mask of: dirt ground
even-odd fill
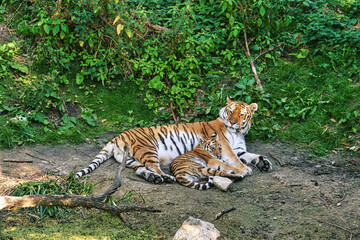
[[[132,201],[145,201],[144,205],[151,206],[162,211],[158,213],[139,212],[124,214],[131,225],[144,226],[154,225],[161,235],[166,239],[171,239],[184,220],[191,216],[213,223],[221,233],[221,239],[360,239],[360,155],[350,155],[345,153],[333,154],[323,157],[311,157],[308,151],[279,142],[267,143],[248,143],[248,151],[266,155],[273,162],[274,170],[268,174],[257,171],[254,167],[254,174],[234,183],[227,193],[215,188],[205,191],[200,191],[186,188],[177,184],[151,184],[137,177],[131,169],[124,169],[123,174],[123,185],[113,196],[120,197],[129,192],[137,193]],[[63,176],[71,171],[75,172],[87,166],[103,145],[103,139],[115,136],[111,134],[99,137],[98,142],[72,146],[68,145],[23,147],[12,150],[5,150],[0,152],[0,194],[6,193],[5,186],[9,188],[9,179],[18,182],[22,179],[30,179],[35,178],[45,173],[52,173]],[[94,194],[100,193],[112,184],[112,180],[118,168],[118,164],[114,159],[110,159],[89,175],[89,180],[93,183],[98,183],[94,189]],[[213,219],[221,210],[234,206],[236,210],[224,215],[218,220]],[[27,163],[8,162],[8,160],[31,161]]]

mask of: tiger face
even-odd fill
[[[219,137],[215,132],[213,135],[205,139],[199,138],[199,143],[196,147],[204,150],[208,152],[216,158],[219,159],[221,158],[221,152],[222,148],[220,143],[219,141]]]
[[[251,119],[254,112],[258,110],[258,105],[255,103],[247,104],[240,101],[236,101],[229,97],[227,98],[228,105],[222,108],[219,113],[220,118],[230,132],[237,132],[243,135],[247,134],[250,128],[251,124]]]

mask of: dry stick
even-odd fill
[[[33,161],[29,160],[3,160],[2,162],[17,163],[33,163]]]
[[[278,162],[280,166],[285,166],[286,164],[282,161],[269,152],[269,155],[273,158]]]
[[[170,102],[170,108],[174,121],[176,125],[178,124],[175,114],[173,110],[173,104],[174,103]]]
[[[24,153],[27,155],[34,158],[44,161],[49,162],[47,163],[51,164],[53,163],[48,160],[40,157],[39,157],[32,155],[28,153]]]
[[[232,207],[222,210],[222,211],[215,215],[215,220],[219,219],[221,216],[234,210],[236,210],[236,208],[232,206]]]

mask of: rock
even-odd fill
[[[227,191],[233,182],[228,178],[218,176],[214,176],[213,178],[213,182],[214,186],[222,190],[223,191]]]
[[[174,240],[215,240],[219,238],[220,237],[220,233],[215,227],[212,223],[206,222],[195,218],[190,216],[182,225],[175,235],[173,239]]]

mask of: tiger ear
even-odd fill
[[[251,110],[252,114],[253,113],[258,110],[258,105],[255,103],[251,103],[249,106]]]
[[[233,101],[235,100],[230,96],[227,96],[227,102],[228,104]]]
[[[199,137],[197,138],[199,143],[200,145],[201,143],[201,145],[205,143],[205,141],[203,137]]]

